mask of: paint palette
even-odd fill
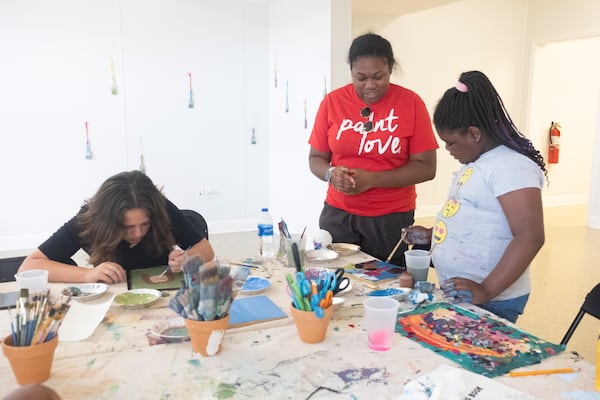
[[[335,296],[334,298],[333,296],[332,302],[333,306],[337,306],[340,305],[345,302],[346,299],[343,297],[339,297]]]
[[[184,321],[183,317],[174,317],[166,320],[160,321],[153,325],[151,329],[151,333],[169,343],[174,342],[180,342],[189,340],[189,334]]]
[[[349,256],[354,254],[360,251],[360,246],[355,244],[347,243],[332,243],[329,247],[334,251],[340,255],[338,256]]]
[[[305,256],[308,261],[315,262],[325,262],[333,260],[338,257],[338,253],[332,250],[324,249],[319,249],[315,250],[310,250],[305,252]]]
[[[249,276],[240,292],[244,294],[256,294],[262,292],[271,286],[271,281],[267,278],[256,276]]]
[[[160,291],[153,289],[143,288],[138,289],[134,289],[123,292],[116,296],[114,299],[115,302],[122,307],[128,309],[137,309],[147,307],[157,301],[162,295]]]
[[[69,289],[71,293],[73,299],[82,302],[87,301],[98,298],[104,294],[108,289],[108,285],[101,283],[89,283],[85,284],[79,284],[70,286],[66,289]]]

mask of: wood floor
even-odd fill
[[[553,342],[559,342],[577,313],[586,295],[596,284],[600,283],[600,231],[586,227],[587,208],[583,206],[569,207],[549,207],[544,210],[546,237],[546,243],[532,264],[531,272],[532,282],[532,291],[529,302],[522,317],[517,322],[518,326],[536,335]],[[597,359],[597,349],[600,330],[600,321],[586,314],[567,346],[567,350],[576,351],[587,360],[595,364]]]

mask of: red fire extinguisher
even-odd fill
[[[559,160],[560,132],[561,127],[559,123],[555,122],[551,122],[551,125],[549,131],[549,138],[550,138],[549,142],[548,163],[553,164],[557,164]]]

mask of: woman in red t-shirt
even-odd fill
[[[415,184],[433,179],[436,169],[436,151],[438,147],[426,106],[418,95],[410,90],[390,82],[391,73],[396,63],[389,41],[379,35],[368,33],[353,39],[348,58],[353,82],[328,94],[320,105],[309,141],[310,146],[309,162],[312,173],[329,184],[325,204],[320,217],[320,227],[330,232],[335,242],[356,243],[367,253],[382,260],[386,259],[400,237],[402,228],[413,224],[416,201]],[[403,245],[391,260],[393,264],[404,266]]]

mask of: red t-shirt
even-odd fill
[[[438,145],[433,132],[430,116],[422,99],[415,92],[391,83],[384,97],[376,103],[369,106],[372,112],[373,130],[367,134],[362,132],[363,124],[370,119],[360,116],[360,110],[367,105],[358,97],[352,83],[333,91],[321,102],[309,141],[310,145],[319,151],[331,153],[331,166],[342,165],[351,168],[358,168],[370,171],[380,171],[396,169],[407,164],[409,155],[437,149]],[[374,188],[360,194],[349,196],[337,191],[330,184],[325,201],[331,206],[342,209],[351,214],[363,216],[379,216],[395,212],[407,212],[415,209],[416,199],[415,185],[401,188]]]

